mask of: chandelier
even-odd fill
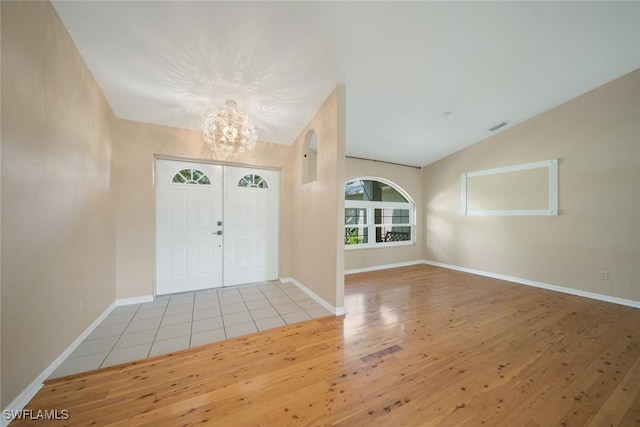
[[[206,116],[202,126],[203,138],[210,148],[210,149],[223,158],[233,158],[238,157],[250,151],[254,148],[257,137],[257,133],[254,124],[244,112],[237,110],[235,101],[230,100],[225,102],[225,106],[209,112]]]

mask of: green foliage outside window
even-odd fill
[[[364,242],[364,238],[358,234],[358,229],[356,228],[347,228],[349,229],[345,229],[345,242],[344,242],[346,245],[361,244]]]

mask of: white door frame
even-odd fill
[[[153,172],[154,196],[153,210],[154,226],[154,295],[158,295],[158,287],[157,266],[158,260],[157,251],[158,247],[157,236],[157,169],[157,161],[164,160],[188,163],[196,163],[208,165],[216,165],[241,168],[249,168],[257,171],[262,170],[279,172],[279,187],[281,187],[281,168],[247,164],[205,160],[172,156],[154,155]],[[280,192],[281,188],[278,188],[277,213],[277,219],[275,223],[277,227],[276,236],[278,252],[277,258],[275,262],[276,266],[276,278],[279,277],[280,259],[280,215],[281,199]],[[223,280],[223,287],[230,285],[225,285]],[[223,270],[224,268],[224,259],[223,261]]]

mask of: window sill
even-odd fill
[[[402,246],[407,246],[416,245],[415,241],[401,241],[397,242],[389,242],[373,244],[346,245],[344,245],[345,251],[361,250],[370,249],[380,249],[397,247]]]

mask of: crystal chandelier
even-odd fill
[[[211,111],[206,115],[202,128],[203,138],[210,148],[210,149],[223,158],[233,158],[238,157],[250,151],[254,148],[257,137],[257,133],[254,125],[245,113],[236,109],[236,101],[229,100],[225,104],[225,106]]]

